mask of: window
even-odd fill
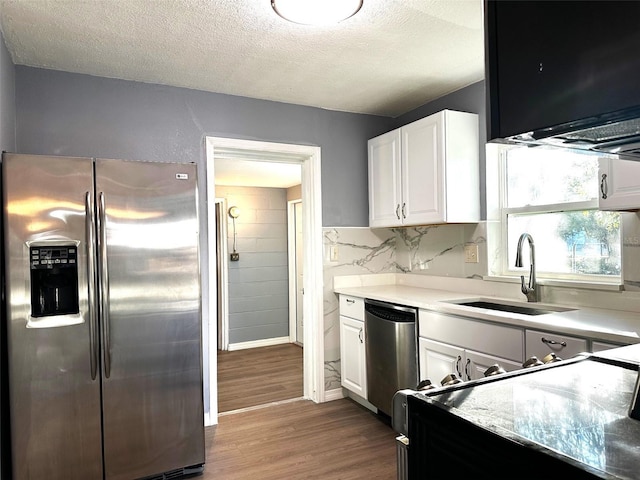
[[[516,249],[520,235],[526,232],[533,237],[536,249],[536,274],[540,277],[576,280],[619,281],[621,269],[620,242],[620,214],[613,212],[598,211],[598,158],[594,156],[541,147],[516,147],[502,150],[498,160],[499,178],[499,206],[502,252],[507,252],[502,257],[502,275],[527,275],[523,270],[515,268]],[[528,243],[525,248],[523,264],[528,268]]]

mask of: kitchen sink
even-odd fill
[[[559,307],[544,305],[521,304],[498,301],[482,299],[474,299],[470,300],[462,300],[449,302],[457,305],[505,312],[535,316],[547,314],[575,310],[570,308]]]

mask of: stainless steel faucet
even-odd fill
[[[521,276],[521,292],[526,295],[528,302],[535,302],[539,301],[539,292],[536,285],[535,264],[535,249],[533,237],[527,233],[523,233],[519,238],[517,248],[515,266],[518,267],[522,267],[522,248],[525,238],[528,242],[530,251],[530,272],[528,285],[525,285],[524,276]]]

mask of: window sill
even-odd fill
[[[593,290],[612,291],[624,291],[624,285],[619,280],[609,283],[590,281],[567,280],[557,279],[550,279],[536,279],[537,284],[545,286]],[[483,276],[483,280],[506,283],[520,283],[520,277],[504,276]]]

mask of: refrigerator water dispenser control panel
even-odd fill
[[[79,313],[77,254],[77,247],[73,245],[49,245],[45,246],[30,246],[31,313],[32,317],[40,317],[73,314]]]

